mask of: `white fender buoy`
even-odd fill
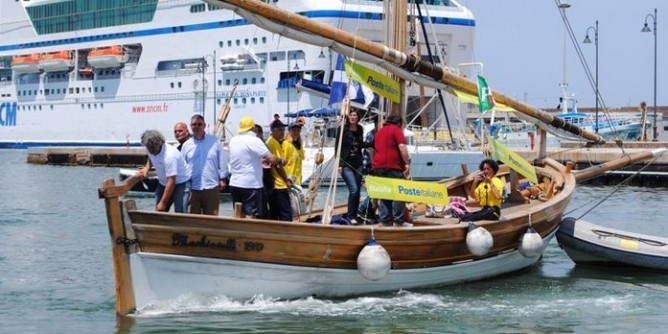
[[[527,230],[523,236],[522,236],[518,250],[522,256],[529,258],[533,258],[538,256],[542,253],[543,247],[543,241],[539,233],[537,233],[530,225]]]
[[[466,243],[468,248],[471,253],[477,256],[482,256],[487,254],[493,245],[493,237],[490,232],[483,228],[473,223],[469,223],[468,230],[466,238]]]
[[[359,252],[357,259],[357,269],[364,278],[373,281],[379,280],[386,276],[390,269],[391,265],[391,260],[389,254],[381,245],[377,243],[375,239],[370,239],[366,246]]]

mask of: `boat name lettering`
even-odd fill
[[[395,89],[389,85],[386,84],[380,81],[374,80],[373,76],[368,76],[367,80],[367,84],[389,93],[389,94],[394,95],[399,95],[399,92]]]
[[[237,250],[236,241],[233,237],[224,242],[207,240],[207,236],[203,236],[198,240],[195,241],[189,240],[189,236],[177,233],[172,235],[172,246],[183,247],[200,247],[221,249],[235,251]]]
[[[260,91],[236,91],[235,93],[235,97],[265,97],[266,95],[266,91],[262,90]],[[229,98],[230,96],[230,91],[226,91],[221,93],[223,99],[224,98]]]
[[[407,188],[399,184],[398,188],[398,192],[407,195],[411,195],[428,197],[440,199],[444,198],[444,193],[427,189],[422,189],[410,187],[411,188]]]
[[[17,104],[17,102],[2,102],[0,105],[0,126],[16,126]]]

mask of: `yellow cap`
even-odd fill
[[[244,117],[240,120],[238,132],[246,132],[252,130],[254,127],[255,123],[252,117]]]

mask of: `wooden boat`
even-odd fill
[[[46,72],[50,72],[67,71],[73,68],[74,64],[72,56],[69,51],[57,51],[43,54],[40,58],[38,64],[38,68]]]
[[[232,217],[192,215],[138,210],[132,200],[121,202],[121,197],[139,180],[134,176],[119,185],[107,179],[99,190],[99,196],[104,199],[112,245],[116,290],[116,310],[121,316],[157,301],[173,299],[185,294],[204,295],[223,295],[238,299],[249,299],[259,295],[276,298],[319,297],[343,297],[383,291],[440,286],[492,277],[525,268],[539,260],[547,243],[553,238],[578,181],[600,175],[606,171],[652,157],[660,152],[641,153],[575,173],[571,168],[546,157],[546,147],[541,144],[540,157],[534,161],[540,183],[519,191],[520,176],[503,166],[498,175],[510,179],[510,197],[503,207],[499,221],[484,221],[477,224],[459,223],[458,219],[428,217],[425,206],[416,202],[412,227],[345,226],[330,224],[328,219],[320,223],[308,223],[344,211],[343,206],[299,216],[292,222],[240,218],[239,213]],[[330,47],[350,56],[352,52],[365,59],[388,58],[380,63],[408,78],[440,88],[457,89],[475,95],[477,91],[476,84],[467,79],[420,62],[418,58],[361,39],[355,35],[340,32],[334,35],[338,42]],[[275,21],[272,25],[288,35],[291,26],[306,29],[312,24],[304,17],[258,1],[206,1],[211,4],[238,11],[241,15],[259,25],[266,21],[253,19],[249,13],[253,10]],[[543,112],[494,91],[495,100],[516,109],[546,127],[555,126],[577,134],[596,143],[604,142],[600,136],[584,131]],[[450,196],[467,196],[475,176],[464,169],[463,175],[442,182]],[[388,62],[412,62],[402,70]],[[436,81],[415,73],[416,68],[420,72],[427,70]],[[335,28],[325,25],[317,32],[320,36]],[[306,40],[313,41],[315,35],[302,33]],[[295,23],[282,22],[283,18],[296,19]],[[245,7],[241,11],[227,3]]]
[[[112,45],[114,46],[102,47],[91,50],[88,55],[87,58],[88,63],[95,69],[115,68],[121,67],[129,58],[129,54],[125,51],[121,45]]]
[[[19,74],[38,73],[40,70],[38,65],[40,58],[39,54],[30,54],[26,55],[22,55],[14,57],[11,62],[11,67],[15,74]]]
[[[632,266],[663,270],[668,270],[668,238],[640,234],[602,226],[574,218],[568,217],[563,220],[556,236],[560,246],[575,263],[587,265],[602,265],[609,266],[613,265]]]

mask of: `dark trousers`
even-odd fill
[[[292,207],[291,207],[289,191],[288,189],[274,189],[271,194],[269,200],[270,218],[272,219],[284,221],[292,221]]]
[[[262,212],[263,194],[264,190],[263,188],[251,189],[247,189],[236,187],[230,187],[233,203],[242,203],[242,210],[245,215],[250,216],[254,218],[259,218],[262,216]]]
[[[393,221],[396,224],[403,224],[403,215],[405,207],[405,203],[404,202],[381,199],[379,204],[380,218],[381,222],[386,225],[391,225]],[[374,174],[375,176],[391,178],[403,179],[404,177],[403,171],[388,169],[374,169]]]
[[[465,214],[460,217],[460,221],[466,222],[470,222],[484,220],[498,220],[500,216],[500,208],[496,206],[484,206],[481,210]]]

